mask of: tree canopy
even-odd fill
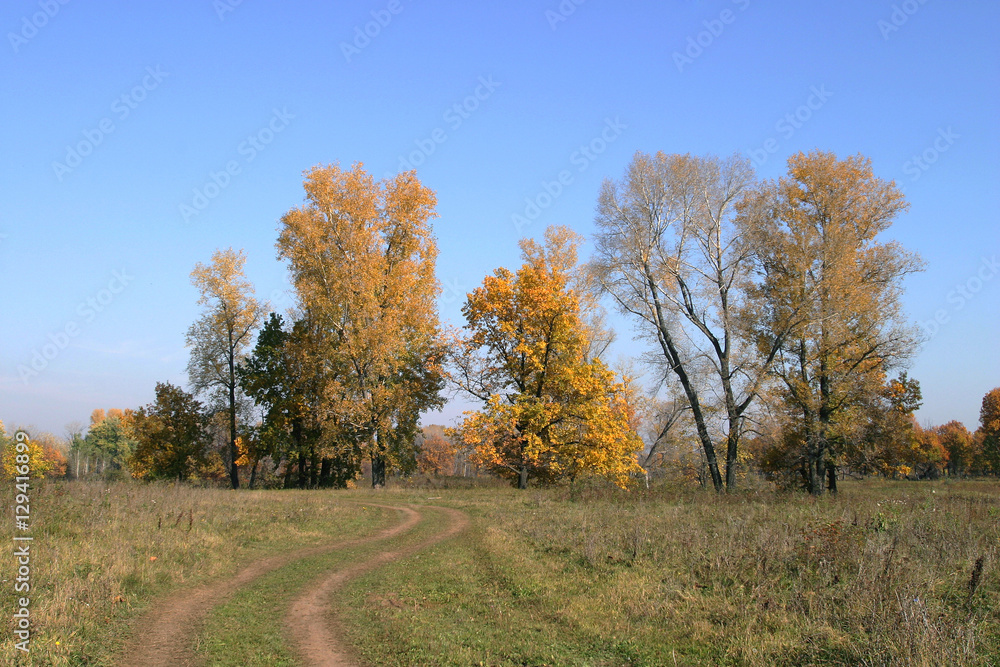
[[[436,196],[409,171],[378,183],[359,163],[347,171],[336,165],[314,167],[305,174],[305,203],[282,216],[277,255],[287,261],[303,324],[309,334],[301,350],[322,372],[317,416],[329,442],[356,446],[371,460],[373,486],[384,485],[387,466],[400,465],[411,458],[420,410],[441,405],[443,347],[440,342],[436,297],[439,290],[434,271],[437,249],[430,222],[435,215]]]

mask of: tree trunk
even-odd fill
[[[317,488],[319,484],[319,459],[315,444],[310,445],[310,488]]]
[[[726,464],[725,473],[726,491],[734,491],[737,483],[738,461],[738,452],[742,415],[741,409],[737,406],[734,391],[732,386],[729,362],[729,335],[728,330],[725,335],[725,341],[722,347],[713,339],[716,346],[725,402],[726,416],[728,427],[726,437]],[[727,309],[727,298],[723,294],[722,301],[724,313]]]
[[[734,491],[736,487],[736,479],[738,464],[738,434],[734,432],[733,420],[730,418],[730,430],[727,439],[726,478],[726,491]]]
[[[283,487],[286,489],[292,488],[292,480],[294,465],[291,457],[289,456],[285,461],[286,467],[285,467]]]
[[[386,481],[386,463],[385,458],[381,455],[373,453],[371,457],[372,479],[372,488],[376,489],[385,487]]]
[[[833,494],[837,494],[837,466],[832,463],[828,463],[827,468],[828,491]]]
[[[324,457],[322,460],[318,483],[321,488],[328,488],[334,485],[331,474],[333,461],[332,457]]]
[[[724,484],[719,469],[715,448],[708,430],[697,392],[681,360],[681,355],[670,333],[658,294],[658,287],[649,267],[645,266],[645,271],[647,282],[654,304],[659,343],[664,354],[681,384],[692,410],[698,436],[704,451],[715,491],[721,493],[724,489]]]
[[[807,429],[807,452],[808,490],[812,495],[823,495],[825,488],[826,465],[825,456],[825,449],[822,435],[817,432],[816,425],[812,424]]]
[[[229,411],[230,457],[231,461],[230,472],[230,479],[231,485],[234,490],[239,488],[238,460],[240,455],[236,443],[236,401],[235,392],[236,384],[235,377],[234,354],[229,354]]]
[[[248,489],[253,489],[255,485],[258,467],[260,462],[260,458],[256,458],[251,469],[251,473],[248,485]]]
[[[519,471],[518,489],[522,489],[523,490],[528,488],[528,469],[526,465],[522,465]]]
[[[303,489],[307,488],[308,482],[307,459],[306,453],[304,449],[300,449],[299,453],[298,468],[298,484],[299,488]]]
[[[823,495],[825,491],[826,464],[823,458],[825,454],[824,450],[820,449],[810,466],[810,493],[817,496]]]

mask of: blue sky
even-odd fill
[[[273,250],[279,216],[302,200],[302,171],[319,163],[360,161],[379,177],[409,162],[438,197],[442,318],[459,325],[463,296],[497,266],[518,264],[517,239],[563,223],[588,236],[600,182],[620,176],[635,150],[727,155],[739,150],[752,156],[762,178],[781,176],[788,154],[815,149],[870,156],[877,175],[898,181],[912,205],[890,234],[927,259],[927,271],[907,281],[906,309],[931,334],[909,370],[923,385],[925,424],[958,419],[975,429],[982,395],[1000,383],[1000,357],[995,350],[1000,290],[998,256],[1000,5],[994,2],[844,0],[836,3],[717,0],[613,3],[606,0],[475,2],[390,1],[342,2],[195,0],[155,3],[7,0],[0,9],[0,309],[0,420],[59,432],[97,407],[135,407],[151,401],[157,380],[186,384],[184,333],[199,311],[188,273],[218,247],[245,248],[248,273],[260,295],[288,308],[286,271]],[[622,354],[639,351],[627,321],[615,320]],[[525,215],[527,198],[545,204],[527,225],[515,225],[514,214]],[[541,196],[563,170],[572,176],[555,198]],[[457,403],[424,422],[449,422],[459,410]]]

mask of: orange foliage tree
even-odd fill
[[[901,298],[903,277],[922,268],[921,260],[894,241],[883,241],[883,234],[907,207],[904,196],[894,183],[874,176],[870,160],[858,155],[839,161],[834,154],[817,151],[788,158],[788,177],[762,184],[741,206],[741,223],[755,249],[762,280],[751,292],[755,316],[749,326],[761,349],[773,350],[776,339],[781,342],[774,369],[784,386],[783,401],[800,425],[809,492],[823,494],[825,478],[831,491],[835,492],[841,416],[879,391],[886,373],[914,352],[917,337],[915,329],[903,316]],[[788,330],[787,313],[797,312],[800,320]]]
[[[433,475],[450,474],[454,471],[455,464],[456,446],[446,438],[436,434],[432,434],[424,438],[417,456],[417,465],[419,470],[424,473]]]
[[[948,453],[947,471],[952,476],[964,476],[974,466],[977,459],[976,442],[973,436],[961,422],[953,420],[934,429],[941,445]]]
[[[56,438],[45,432],[33,438],[28,433],[18,430],[11,436],[7,435],[2,421],[0,421],[0,462],[4,474],[9,477],[22,476],[23,466],[27,466],[28,476],[39,479],[46,477],[61,477],[65,475],[67,466],[67,459],[57,446]]]
[[[993,474],[1000,475],[1000,386],[988,392],[983,398],[980,414],[980,427],[977,432],[981,442],[981,455],[984,468],[989,469]]]
[[[635,457],[643,445],[634,428],[634,412],[625,387],[599,357],[590,355],[591,344],[584,318],[592,306],[577,287],[577,247],[582,239],[567,228],[553,227],[546,230],[544,247],[527,238],[520,243],[524,264],[516,273],[500,267],[469,295],[463,309],[467,322],[467,337],[458,339],[454,354],[452,379],[464,390],[484,403],[482,411],[468,412],[456,432],[465,443],[474,447],[479,461],[498,474],[516,481],[519,488],[527,488],[529,477],[544,481],[590,473],[605,476],[621,487],[626,486],[630,474],[640,471]]]

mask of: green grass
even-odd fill
[[[724,497],[690,491],[620,494],[612,491],[588,492],[571,502],[565,490],[540,491],[440,492],[443,502],[465,509],[474,519],[474,528],[461,538],[424,553],[422,559],[392,564],[347,587],[344,606],[353,628],[352,640],[374,665],[872,665],[991,665],[1000,663],[1000,488],[995,482],[891,483],[847,483],[839,497],[817,500],[799,495],[747,493]],[[972,596],[968,584],[977,558],[984,557],[983,575]]]

